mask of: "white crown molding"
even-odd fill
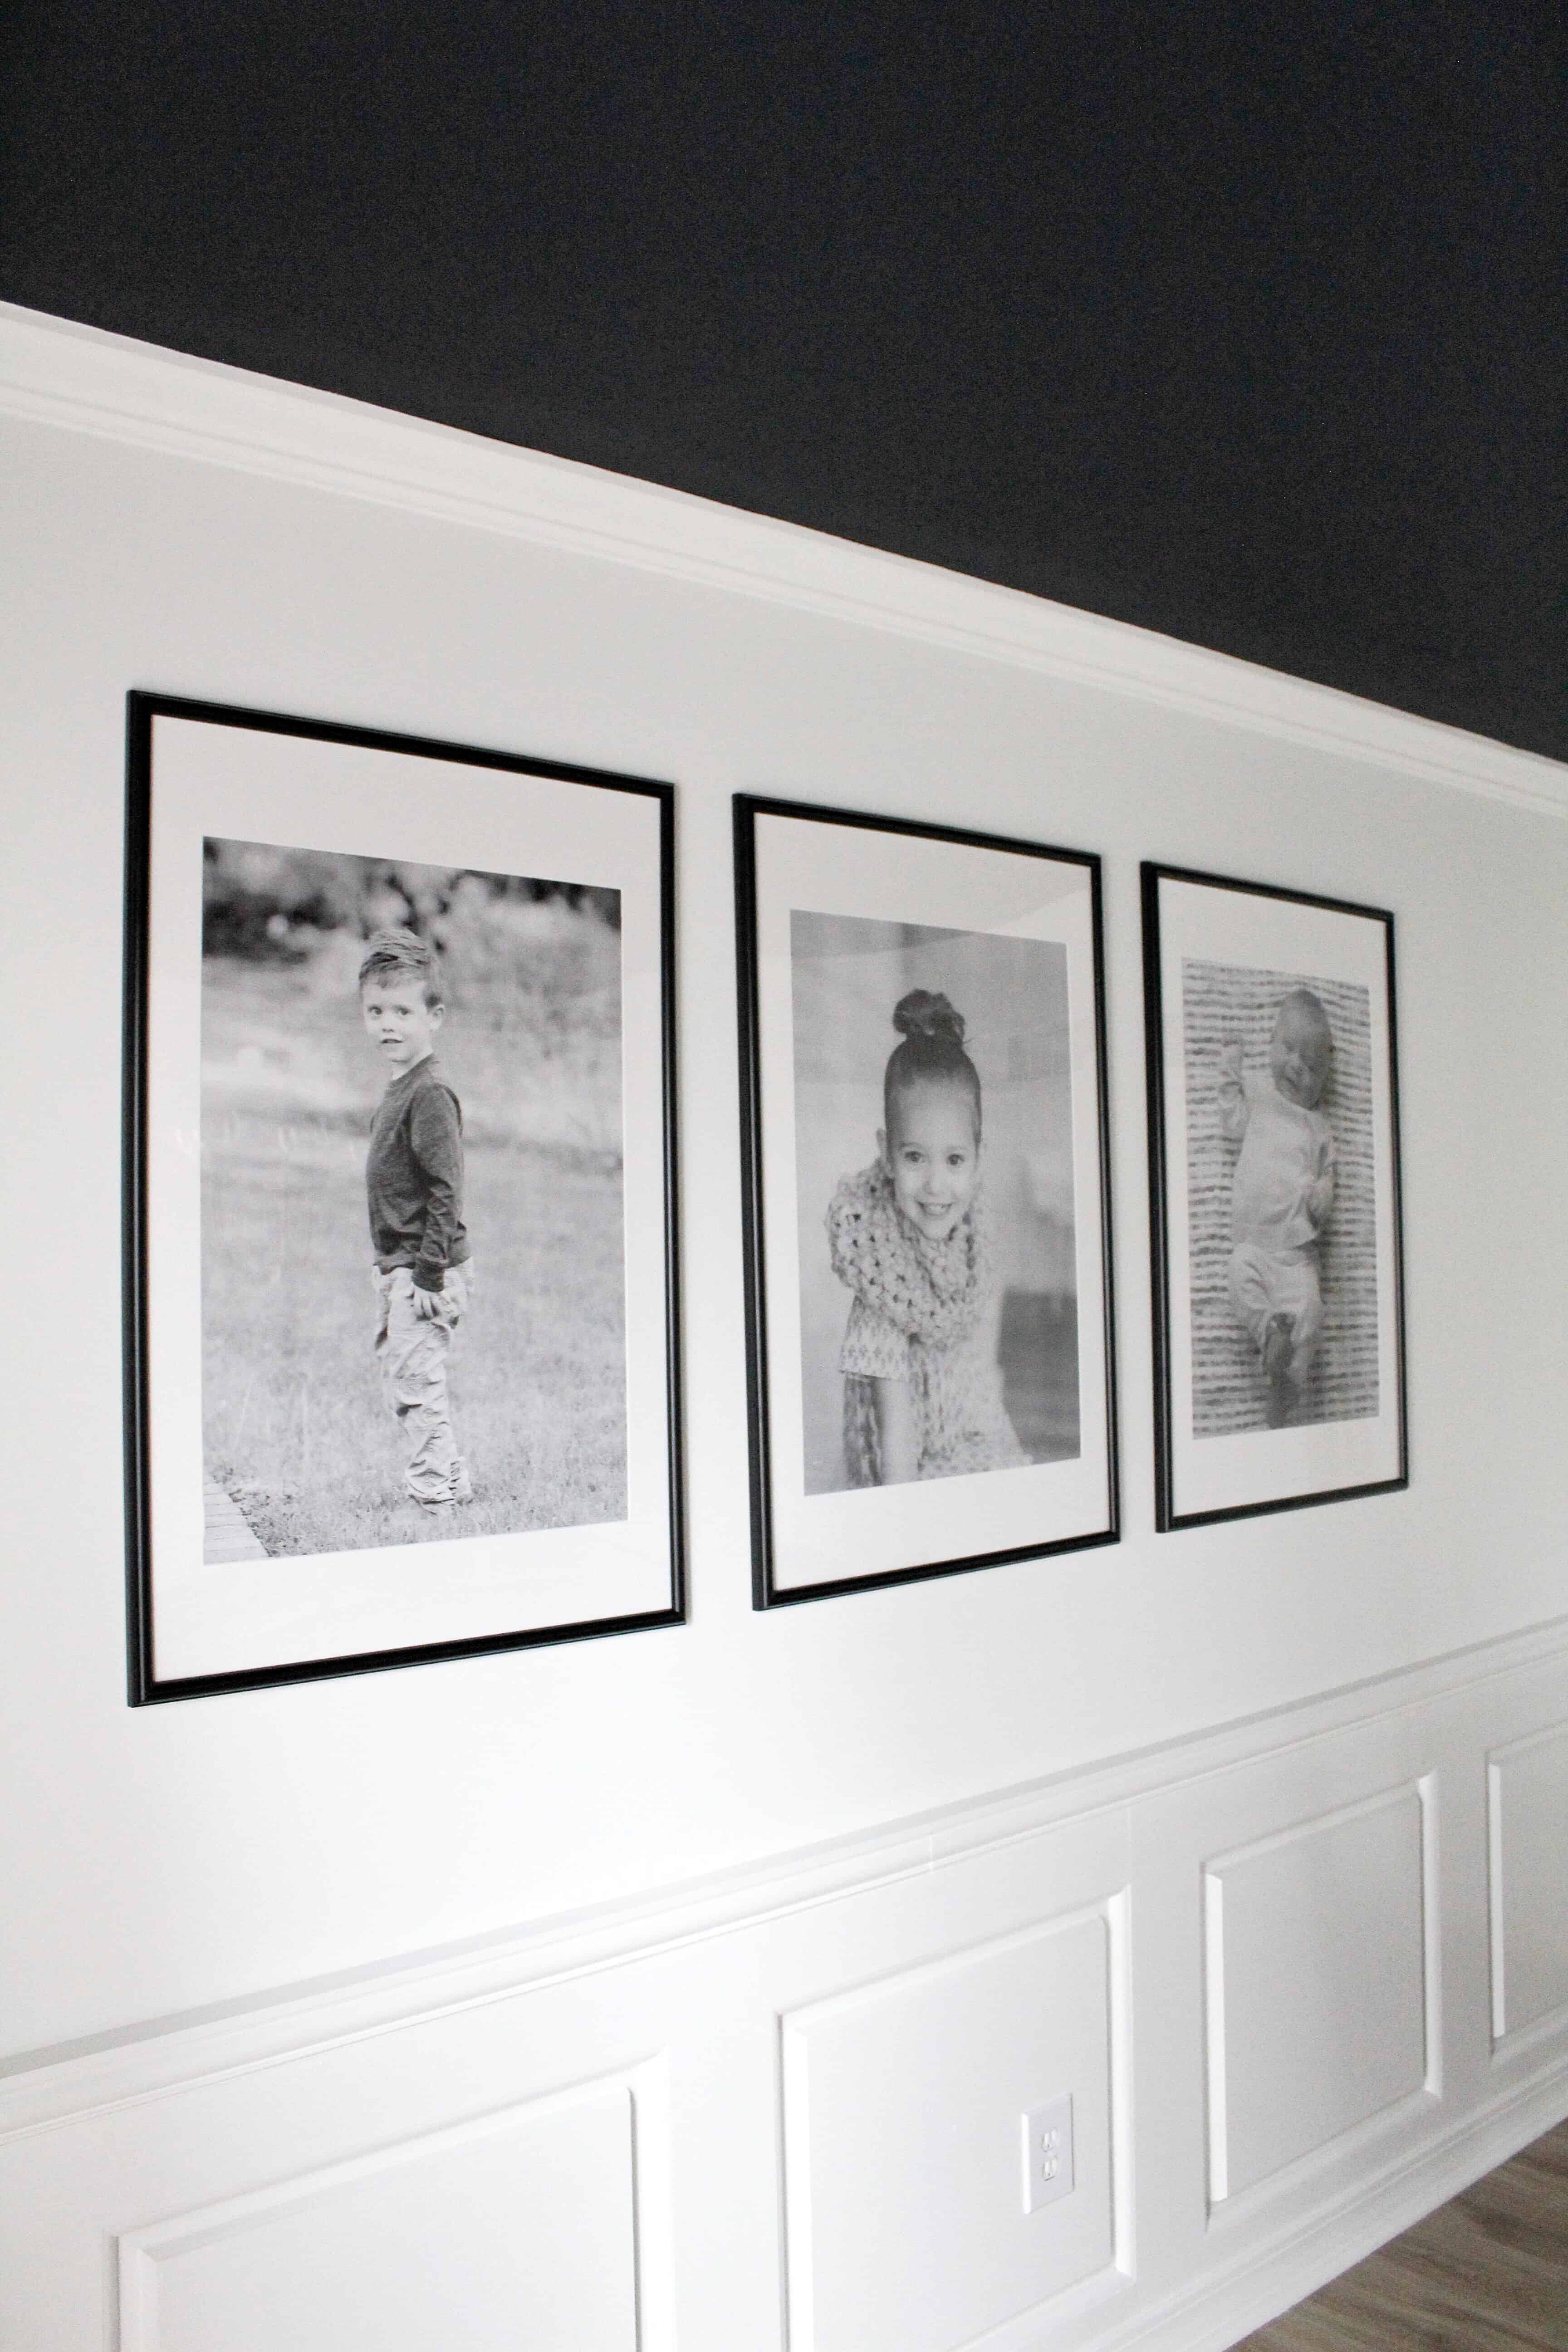
[[[627,1965],[972,1861],[1212,1774],[1284,1756],[1360,1724],[1394,1721],[1484,1685],[1551,1670],[1557,1678],[1548,1701],[1554,1725],[1568,1649],[1568,1618],[1559,1618],[1426,1662],[1154,1746],[779,1855],[426,1952],[403,1953],[342,1974],[135,2025],[71,2045],[19,2053],[0,2061],[0,2144],[205,2084]]]
[[[0,307],[0,413],[318,488],[857,623],[1301,743],[1559,817],[1568,814],[1568,764],[1148,631],[738,509],[2,303]]]

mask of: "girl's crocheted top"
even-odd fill
[[[833,1268],[853,1297],[839,1366],[845,1377],[844,1437],[848,1476],[856,1486],[882,1484],[872,1381],[896,1379],[909,1381],[920,1438],[919,1477],[926,1479],[1021,1465],[1026,1460],[1004,1408],[999,1372],[990,1349],[994,1279],[981,1188],[950,1236],[937,1243],[919,1234],[897,1207],[889,1173],[880,1160],[838,1183],[826,1216]]]

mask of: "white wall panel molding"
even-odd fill
[[[1436,1703],[1468,1694],[1484,1706],[1488,1690],[1568,1664],[1568,1619],[1562,1619],[1404,1671],[1148,1749],[731,1872],[428,1954],[397,1955],[373,1968],[195,2014],[142,2021],[122,2032],[58,2050],[16,2053],[0,2067],[0,2141],[258,2067],[268,2067],[471,2008],[504,2001],[885,1888],[1038,1838],[1046,1831],[1260,1762],[1302,1757],[1358,1726],[1412,1720]]]
[[[1487,1759],[1489,1835],[1488,1870],[1493,2044],[1498,2053],[1545,2037],[1568,2023],[1568,1723],[1559,1723],[1492,1749]]]
[[[1341,2189],[1319,2194],[1172,2291],[1153,2296],[1093,2334],[1090,2352],[1221,2352],[1337,2276],[1560,2122],[1568,2111],[1568,2055],[1558,2054],[1479,2116],[1466,2116],[1379,2163],[1354,2165]]]
[[[125,2352],[336,2343],[319,2275],[381,2289],[384,2243],[412,2264],[422,2228],[434,2273],[485,2283],[466,2342],[550,2341],[554,2312],[575,2352],[1218,2352],[1568,2111],[1568,2020],[1543,2019],[1493,2061],[1488,1988],[1488,1771],[1554,1758],[1568,1713],[1568,1655],[1561,1627],[1115,1763],[648,1903],[168,2031],[12,2078],[13,2130],[0,2153],[0,2336],[85,2352],[107,2340],[100,2251],[121,2245]],[[1230,2194],[1211,2212],[1205,2195],[1205,1877],[1221,1885],[1222,1955],[1231,1982],[1254,1948],[1252,2019],[1225,2016],[1231,2110],[1248,2071],[1255,2111],[1319,2062],[1334,2094],[1299,2152],[1229,2131]],[[1075,2103],[1077,2186],[1064,2203],[1024,2214],[1016,2130],[1023,2111],[1069,2092]],[[397,2352],[426,2345],[414,2290],[376,2339]],[[1267,1965],[1289,1971],[1305,1955],[1315,1990],[1268,2008]],[[530,2168],[569,2186],[576,2238],[529,2187]],[[634,2194],[640,2337],[626,2338],[627,2267]],[[1394,2044],[1394,2079],[1369,2085],[1368,2038]],[[490,2242],[484,2214],[520,2217],[518,2243]]]
[[[1568,770],[1563,763],[1135,627],[736,509],[7,305],[0,305],[0,410],[26,419],[353,498],[867,625],[1315,747],[1557,816],[1568,814]]]
[[[1436,1916],[1433,1893],[1436,1785],[1428,1776],[1285,1827],[1207,1862],[1204,1874],[1209,2195],[1215,2207],[1335,2147],[1439,2091],[1440,2067]]]
[[[1024,2352],[1043,2328],[1089,2314],[1126,2285],[1132,2273],[1128,1895],[1124,1888],[1084,1907],[796,2010],[780,2019],[790,2352],[855,2352],[864,2345],[897,2345],[901,2352],[944,2352],[984,2344],[987,2352]],[[1025,2210],[1021,2126],[1026,2110],[1070,2098],[1070,2195]],[[918,2265],[898,2258],[900,2241],[923,2248]]]
[[[673,2341],[667,2275],[668,2205],[661,2068],[653,2061],[630,2074],[588,2083],[118,2234],[119,2352],[336,2352],[344,2342],[461,2341],[474,2352],[508,2352],[524,2336],[533,2352],[668,2352]]]

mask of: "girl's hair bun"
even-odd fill
[[[979,1074],[964,1048],[965,1023],[945,994],[918,988],[906,993],[895,1006],[891,1020],[901,1039],[890,1055],[884,1076],[884,1118],[887,1135],[898,1132],[897,1098],[905,1089],[931,1083],[957,1084],[966,1091],[972,1106],[975,1139],[978,1145],[981,1122]]]
[[[892,1017],[894,1028],[906,1038],[942,1041],[961,1048],[965,1034],[965,1023],[945,994],[917,988],[908,992],[895,1007]]]

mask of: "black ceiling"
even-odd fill
[[[0,188],[0,295],[25,304],[665,483],[1032,590],[1568,758],[1564,11],[1526,0],[1114,6],[1106,0],[789,5],[789,0],[468,0],[461,10],[400,0],[61,0],[6,11]]]

